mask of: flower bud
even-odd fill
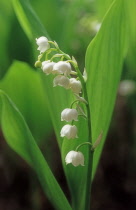
[[[76,78],[71,78],[70,81],[70,87],[74,93],[79,94],[81,92],[82,86],[80,81],[75,79]]]
[[[40,62],[42,61],[36,61],[35,64],[36,69],[37,68],[41,68],[42,63]]]
[[[50,62],[50,60],[42,62],[42,68],[43,72],[47,74],[48,76],[51,72],[52,74],[53,67],[55,63],[54,62]]]
[[[42,36],[43,37],[39,37],[38,40],[36,37],[36,43],[38,46],[37,50],[41,51],[39,52],[42,53],[49,49],[50,47],[49,42],[48,44],[48,39],[46,37]]]
[[[69,87],[70,81],[69,83],[69,78],[68,78],[65,76],[59,75],[55,77],[53,81],[53,85],[54,87],[58,85],[59,86],[61,86],[67,89],[71,88]]]
[[[78,117],[78,113],[76,109],[73,109],[68,108],[64,109],[61,113],[61,121],[65,121],[69,122],[73,120],[78,121],[77,119]]]
[[[80,152],[75,151],[71,151],[66,155],[65,160],[66,164],[72,163],[72,165],[76,167],[76,166],[80,165],[84,166],[84,157],[82,153]]]
[[[77,133],[77,128],[74,124],[73,126],[68,124],[64,126],[63,126],[60,133],[61,137],[67,137],[67,139],[71,139],[78,138]]]
[[[54,65],[53,70],[53,71],[58,73],[61,74],[65,74],[63,75],[68,76],[70,73],[72,69],[71,70],[71,65],[65,61],[60,61]]]

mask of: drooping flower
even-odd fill
[[[50,62],[50,60],[42,62],[42,68],[43,72],[47,74],[48,76],[51,72],[52,74],[53,67],[55,63],[54,62]]]
[[[61,113],[61,121],[65,121],[69,122],[73,120],[78,121],[77,117],[78,119],[78,113],[76,109],[73,109],[68,108],[64,109]]]
[[[48,44],[48,39],[46,37],[42,36],[37,39],[36,37],[36,43],[38,46],[37,50],[41,51],[39,52],[42,53],[49,49],[50,47],[49,42]]]
[[[53,85],[54,87],[58,85],[59,86],[61,86],[67,89],[71,88],[69,86],[70,82],[68,77],[67,79],[67,77],[62,75],[59,75],[55,77],[53,81]]]
[[[72,163],[72,165],[76,167],[77,166],[79,165],[84,166],[84,157],[82,153],[80,152],[75,151],[71,151],[66,155],[65,160],[66,164]]]
[[[71,70],[72,72],[71,66],[68,62],[64,61],[59,61],[59,62],[55,64],[53,68],[53,72],[56,72],[60,74],[64,74],[66,76],[70,75]]]
[[[76,78],[70,78],[70,87],[74,93],[79,94],[81,92],[82,86],[80,81],[75,79]]]
[[[71,139],[78,138],[77,133],[77,128],[74,124],[73,126],[68,124],[66,126],[65,124],[62,128],[60,133],[61,137],[67,137],[67,139]]]

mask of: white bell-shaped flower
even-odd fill
[[[63,126],[60,133],[61,137],[67,137],[67,139],[71,139],[78,138],[77,133],[77,128],[74,124],[73,126],[68,124],[64,126]]]
[[[66,76],[70,75],[71,71],[72,71],[70,63],[69,63],[65,61],[59,61],[59,62],[55,64],[53,68],[53,72],[56,72],[60,74],[64,74]]]
[[[76,167],[77,166],[79,165],[84,166],[84,157],[82,153],[80,152],[75,151],[71,151],[66,155],[65,160],[66,164],[72,163],[72,165]]]
[[[78,119],[78,113],[76,109],[73,109],[68,108],[64,109],[61,113],[61,121],[65,121],[69,122],[73,120],[78,121],[77,117]]]
[[[70,81],[70,87],[74,93],[79,94],[81,92],[82,86],[80,81],[75,79],[76,78],[71,78]]]
[[[50,47],[49,42],[48,44],[48,39],[46,37],[42,36],[43,37],[39,37],[38,40],[36,37],[36,43],[38,46],[37,50],[38,50],[42,53],[49,49]]]
[[[55,77],[53,81],[53,85],[54,87],[57,86],[61,86],[67,89],[71,88],[69,86],[70,82],[68,77],[67,79],[67,77],[62,75],[59,75]]]
[[[42,62],[42,68],[43,72],[47,74],[48,76],[51,72],[52,74],[53,67],[55,63],[54,62],[50,62],[50,60]]]

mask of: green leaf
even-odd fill
[[[95,1],[97,13],[100,18],[104,18],[103,17],[106,13],[110,6],[114,1],[115,0],[106,0],[100,1],[102,0],[97,0]]]
[[[13,103],[8,97],[2,90],[0,90],[0,94],[2,102],[1,118],[2,130],[4,134],[5,138],[7,142],[13,150],[14,150],[26,160],[33,168],[36,172],[46,194],[54,207],[59,210],[64,210],[64,206],[66,210],[71,210],[71,208],[66,198],[58,184],[51,171],[41,152],[38,147],[28,127],[27,126],[23,117],[19,111]]]
[[[12,24],[13,16],[13,11],[11,5],[12,4],[8,1],[1,0],[0,5],[0,31],[1,29],[0,38],[0,56],[1,60],[0,65],[0,79],[1,79],[6,71],[6,70],[10,63],[9,52],[8,46],[9,42],[9,36]]]
[[[44,27],[40,21],[36,14],[32,8],[29,0],[26,1],[22,0],[12,0],[13,6],[19,21],[26,34],[30,40],[32,40],[36,37],[46,35],[44,36],[48,37],[48,35]]]
[[[47,107],[47,103],[45,97],[44,90],[40,76],[40,73],[35,71],[27,64],[23,62],[15,61],[14,61],[4,78],[0,82],[0,88],[4,90],[14,102],[21,112],[25,119],[27,123],[37,142],[39,142],[44,139],[48,137],[52,130],[52,125]]]
[[[105,17],[103,23],[99,32],[95,38],[89,46],[86,53],[86,68],[88,76],[87,87],[89,99],[90,108],[91,112],[92,132],[92,139],[94,143],[102,130],[103,132],[103,137],[100,144],[96,150],[94,155],[93,170],[93,174],[95,173],[99,158],[104,144],[104,140],[106,136],[108,130],[115,101],[117,89],[121,74],[122,66],[123,61],[126,50],[126,19],[125,2],[126,1],[122,0],[115,1]]]

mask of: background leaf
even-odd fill
[[[39,36],[46,35],[44,36],[48,37],[48,35],[44,27],[40,21],[36,14],[32,8],[29,0],[28,1],[18,0],[12,0],[13,6],[17,16],[19,20],[21,25],[29,39],[31,40],[36,37]]]
[[[29,129],[26,124],[24,119],[18,110],[13,103],[7,96],[3,91],[0,91],[0,95],[2,100],[1,120],[2,128],[5,138],[12,149],[14,150],[20,155],[33,167],[36,172],[46,194],[51,201],[55,208],[55,209],[62,210],[64,209],[64,205],[66,210],[71,210],[71,208],[67,200],[58,184],[49,168],[47,163],[44,158],[41,152],[36,144],[34,139]]]
[[[5,72],[5,71],[9,65],[11,63],[8,55],[7,54],[7,45],[9,41],[9,37],[8,37],[10,32],[13,18],[13,12],[11,8],[11,3],[6,1],[1,1],[0,4],[0,25],[1,29],[0,38],[0,56],[1,60],[0,65],[0,79],[1,79]]]
[[[0,81],[0,88],[4,90],[14,102],[21,112],[25,119],[27,123],[37,142],[39,142],[43,140],[47,139],[52,130],[52,125],[47,107],[47,103],[45,97],[43,85],[40,77],[40,73],[39,72],[35,72],[29,65],[23,62],[15,61],[14,62],[3,79],[3,80]]]
[[[105,17],[103,23],[99,32],[95,38],[89,46],[86,53],[86,67],[88,75],[87,87],[89,99],[91,113],[92,129],[92,139],[94,143],[101,131],[103,131],[103,138],[94,155],[93,174],[95,173],[99,158],[104,144],[104,140],[108,130],[111,117],[116,97],[116,93],[121,74],[122,65],[124,57],[126,50],[126,20],[125,1],[121,0],[117,0],[113,5]]]

